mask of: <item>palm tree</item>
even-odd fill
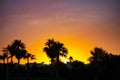
[[[29,58],[30,58],[32,54],[28,53],[23,57],[26,59],[27,59],[27,64],[29,64]]]
[[[56,52],[55,54],[53,46],[55,43],[54,39],[47,39],[49,40],[45,43],[46,47],[43,48],[43,51],[46,52],[47,55],[50,59],[51,57],[51,64],[54,64],[55,62]]]
[[[4,62],[2,63],[5,63],[5,59],[8,57],[7,53],[3,53],[3,60]],[[8,60],[7,59],[7,61],[8,61]]]
[[[68,52],[67,48],[65,48],[63,43],[60,43],[58,40],[55,44],[54,49],[55,47],[56,56],[56,60],[57,58],[56,62],[59,63],[59,56],[63,56],[66,57]]]
[[[24,59],[27,59],[27,64],[29,69],[29,58],[31,58],[31,60],[36,59],[35,56],[35,55],[29,53],[26,53],[25,57],[24,55]]]
[[[11,61],[12,64],[13,62],[13,57],[15,54],[15,49],[14,51],[15,47],[16,46],[10,45],[8,45],[7,48],[8,51],[11,56],[10,55]]]
[[[46,47],[43,48],[43,51],[46,52],[47,55],[50,59],[51,57],[51,62],[53,69],[52,74],[54,74],[54,69],[55,71],[56,76],[55,76],[58,80],[58,66],[59,60],[59,56],[63,56],[66,57],[68,52],[67,48],[65,48],[63,43],[61,43],[58,41],[54,41],[54,39],[48,39],[48,40],[45,44]],[[56,67],[54,67],[54,63],[56,62],[57,63]]]
[[[70,63],[73,61],[73,57],[71,56],[69,57]]]
[[[0,56],[0,60],[3,60],[3,58],[1,54]]]
[[[21,58],[23,58],[26,53],[26,50],[22,50],[18,49],[17,51],[16,49],[16,54],[15,55],[18,60],[18,66],[20,63]]]
[[[7,58],[7,54],[5,53],[2,54],[4,55],[0,55],[0,59],[3,60],[3,64],[5,64],[5,59]]]
[[[12,42],[13,51],[15,55],[15,56],[18,60],[18,66],[20,63],[21,58],[23,58],[25,56],[26,52],[25,48],[25,44],[20,41],[22,40],[14,40],[14,42]]]
[[[14,40],[14,42],[12,42],[12,44],[15,48],[24,49],[25,48],[25,44],[20,41],[22,40]]]
[[[7,64],[8,62],[8,52],[7,48],[3,48],[2,53],[3,51],[2,60],[3,58],[3,63],[5,63],[5,59],[7,58]]]
[[[91,55],[92,55],[88,60],[91,62],[96,62],[107,61],[105,60],[109,59],[109,57],[108,52],[107,52],[101,48],[95,47],[94,50],[91,51]]]
[[[51,57],[51,63],[54,63],[55,60],[57,64],[58,62],[59,64],[59,56],[64,56],[65,58],[68,52],[67,48],[65,48],[63,43],[61,43],[58,41],[54,41],[54,39],[47,39],[49,40],[45,43],[46,47],[43,48],[43,51],[46,52],[47,55],[50,59]]]

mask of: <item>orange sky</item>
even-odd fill
[[[17,39],[21,39],[26,45],[28,51],[36,55],[36,62],[44,62],[48,63],[49,59],[43,51],[44,44],[49,38],[53,38],[65,44],[65,47],[67,47],[69,51],[68,56],[73,56],[74,59],[80,60],[85,62],[86,64],[90,54],[90,50],[91,50],[96,46],[101,47],[109,52],[116,54],[120,54],[120,36],[119,38],[120,32],[120,10],[119,12],[120,7],[118,3],[120,2],[118,1],[111,0],[108,2],[109,1],[99,0],[92,0],[94,1],[86,0],[87,1],[79,0],[71,0],[67,1],[55,0],[45,0],[47,1],[40,0],[36,0],[36,1],[32,0],[28,1],[23,0],[11,1],[7,0],[5,1],[1,1],[0,4],[0,34],[0,54],[2,54],[2,48],[5,47],[9,44],[14,40]],[[22,60],[23,64],[25,60]]]

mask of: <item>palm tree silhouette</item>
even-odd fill
[[[67,48],[64,47],[64,44],[59,42],[60,41],[56,41],[53,39],[48,39],[48,40],[45,44],[46,47],[43,48],[43,51],[46,52],[47,55],[50,59],[51,57],[51,62],[53,69],[52,74],[54,74],[54,69],[55,71],[55,76],[56,74],[55,78],[58,79],[58,75],[59,77],[58,72],[58,66],[59,60],[59,56],[63,56],[66,57],[68,52]],[[56,62],[57,64],[54,68],[54,64]]]
[[[48,39],[48,40],[45,44],[46,47],[43,48],[43,51],[46,52],[47,56],[52,59],[50,60],[52,65],[53,63],[54,65],[55,61],[56,53],[54,52],[55,50],[53,47],[55,43],[54,39]]]
[[[71,55],[69,58],[70,64],[73,60],[73,57]]]
[[[7,64],[8,62],[8,52],[7,48],[3,48],[2,52],[3,52],[2,58],[3,60],[4,65],[5,64],[5,60],[7,57]]]
[[[0,56],[0,60],[3,60],[3,56],[1,54]]]
[[[57,61],[56,59],[57,63],[59,63],[59,56],[63,56],[66,57],[68,52],[67,48],[63,46],[65,45],[64,44],[59,42],[58,40],[57,42],[56,42],[54,47],[56,51],[55,51],[57,55],[56,54]]]
[[[51,63],[54,63],[55,60],[57,64],[58,62],[59,64],[59,56],[64,56],[65,58],[68,52],[67,48],[65,48],[63,43],[61,43],[58,41],[54,41],[54,39],[47,39],[49,40],[45,43],[46,47],[43,48],[43,51],[46,52],[47,55],[50,59],[51,57]]]
[[[3,60],[3,64],[5,64],[5,59],[7,58],[7,54],[5,53],[2,54],[4,55],[0,55],[0,59]]]
[[[108,52],[107,52],[101,48],[95,47],[94,50],[91,51],[91,55],[92,55],[88,60],[91,62],[97,62],[106,61],[109,57]]]
[[[23,57],[26,59],[27,59],[27,64],[29,64],[29,58],[30,58],[32,54],[28,53]]]
[[[29,68],[29,59],[34,60],[32,59],[36,59],[35,56],[35,55],[28,53],[27,54],[27,50],[26,53],[24,57],[24,59],[27,59],[27,64],[28,66],[27,67]]]
[[[11,56],[10,55],[11,60],[11,63],[13,63],[13,56],[15,55],[15,51],[14,50],[15,46],[11,45],[8,45],[7,48],[8,51]]]
[[[20,63],[20,59],[24,57],[26,53],[25,46],[25,44],[20,41],[22,40],[14,40],[14,42],[12,42],[13,51],[15,55],[15,56],[18,60],[18,66]]]

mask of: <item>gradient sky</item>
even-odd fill
[[[43,62],[43,61],[47,63],[49,62],[49,59],[43,51],[44,44],[49,38],[53,38],[65,44],[65,47],[67,47],[69,51],[68,56],[73,56],[73,59],[82,61],[86,63],[87,63],[87,60],[90,56],[90,50],[92,50],[95,46],[101,47],[107,51],[116,54],[120,54],[120,4],[119,6],[120,2],[119,0],[0,0],[0,54],[2,54],[2,48],[5,47],[9,44],[14,40],[17,39],[21,39],[26,45],[27,50],[31,53],[36,55],[36,62]],[[24,63],[24,60],[22,60],[22,63]]]

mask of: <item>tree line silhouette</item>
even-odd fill
[[[28,80],[32,80],[36,78],[37,78],[37,80],[43,79],[44,80],[118,80],[120,79],[119,75],[120,71],[120,55],[115,55],[111,53],[109,53],[105,50],[101,48],[97,47],[90,51],[91,55],[88,59],[88,61],[91,63],[85,64],[84,63],[84,62],[78,60],[74,60],[72,55],[69,58],[69,62],[65,63],[64,63],[59,59],[60,55],[62,57],[67,57],[68,51],[68,50],[64,45],[64,44],[58,41],[56,41],[53,39],[48,39],[46,43],[45,44],[45,48],[44,46],[43,50],[50,59],[51,63],[52,64],[47,65],[43,63],[40,64],[36,63],[29,63],[29,59],[31,58],[31,60],[35,59],[35,55],[32,54],[27,51],[24,43],[20,40],[15,40],[1,51],[4,53],[1,55],[0,56],[0,60],[4,61],[2,62],[4,63],[0,63],[0,80]],[[23,58],[27,60],[27,64],[23,65],[20,65],[20,60]],[[18,63],[17,64],[13,63],[13,59],[14,55],[18,61]],[[9,64],[8,61],[9,57],[11,60],[11,62]],[[8,62],[6,63],[5,64],[5,59]]]
[[[13,56],[15,56],[18,61],[18,65],[20,65],[20,61],[22,58],[27,59],[27,63],[29,63],[29,58],[34,59],[35,59],[35,55],[32,54],[27,52],[26,47],[25,49],[25,45],[22,41],[21,43],[21,40],[14,40],[11,45],[6,46],[8,47],[3,48],[2,53],[3,51],[3,55],[0,55],[0,59],[4,60],[3,61],[3,63],[5,63],[5,59],[11,58],[11,63],[13,63]],[[7,62],[8,64],[8,59]],[[8,56],[9,55],[11,56]]]

